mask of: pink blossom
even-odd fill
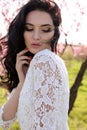
[[[87,58],[87,45],[74,45],[76,46],[72,46],[73,51],[75,59],[76,58]]]

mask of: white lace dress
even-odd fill
[[[23,87],[21,91],[19,99],[18,110],[15,118],[9,121],[3,121],[2,118],[3,109],[1,109],[0,116],[0,123],[3,128],[3,130],[7,129],[9,126],[15,119],[17,117],[18,120],[20,125],[21,130],[68,130],[68,125],[67,121],[68,117],[69,97],[68,77],[64,62],[63,61],[61,58],[54,53],[47,49],[46,49],[37,53],[32,60],[30,64]]]

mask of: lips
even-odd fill
[[[40,47],[42,45],[39,43],[32,43],[31,45],[34,47]]]

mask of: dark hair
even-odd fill
[[[54,36],[50,44],[51,46],[52,51],[53,51],[57,44],[59,36],[60,36],[59,27],[59,26],[61,22],[61,15],[60,10],[57,4],[54,2],[50,0],[28,0],[30,1],[21,8],[19,13],[18,14],[11,23],[8,30],[7,39],[8,39],[7,42],[7,51],[4,62],[5,67],[7,71],[7,78],[6,82],[8,86],[9,90],[9,91],[13,91],[11,90],[16,87],[19,81],[17,73],[15,66],[16,62],[16,57],[17,53],[18,53],[25,48],[25,44],[23,35],[25,27],[25,23],[26,17],[28,13],[34,10],[39,10],[44,11],[50,14],[51,17],[53,21],[53,23],[55,27],[55,31]],[[33,56],[33,54],[29,53],[29,55]]]

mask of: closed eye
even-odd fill
[[[50,28],[46,29],[41,30],[44,32],[50,32],[54,30]]]
[[[39,27],[39,30],[44,33],[48,33],[54,30],[54,27],[50,26],[51,27],[47,26],[49,27]],[[33,26],[29,25],[27,27],[26,25],[24,29],[26,30],[24,31],[30,31],[30,32],[35,30],[35,28]]]
[[[41,26],[41,31],[46,32],[46,33],[50,32],[54,30],[54,26],[43,26],[42,28]]]
[[[32,31],[35,30],[31,27],[26,27],[25,25],[25,31]]]

